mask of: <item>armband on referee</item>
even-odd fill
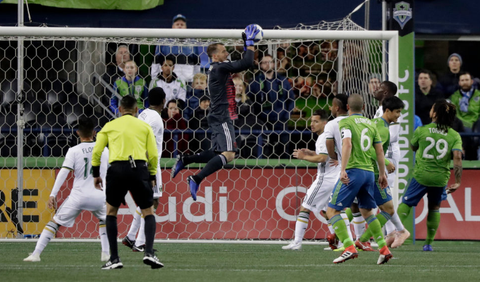
[[[92,173],[94,178],[100,177],[100,166],[92,166]]]
[[[152,181],[156,181],[156,175],[150,175],[149,180]]]

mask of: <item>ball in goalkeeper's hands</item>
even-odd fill
[[[261,26],[257,24],[249,24],[245,29],[245,33],[247,37],[248,40],[253,40],[254,42],[258,42],[262,40],[263,38],[263,30]]]

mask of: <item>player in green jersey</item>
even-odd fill
[[[374,197],[377,205],[380,208],[381,212],[376,215],[382,227],[384,226],[387,221],[392,220],[393,223],[398,231],[398,233],[395,237],[396,241],[393,242],[392,247],[395,248],[403,244],[410,234],[404,227],[401,221],[395,211],[390,190],[390,187],[382,189],[375,183]],[[395,96],[394,96],[383,99],[382,106],[384,112],[382,116],[373,120],[379,133],[382,143],[384,153],[386,153],[390,144],[390,138],[389,125],[396,122],[400,116],[404,106],[402,100]],[[370,245],[369,240],[372,235],[369,227],[365,232],[355,243],[356,247],[365,251],[375,251]],[[376,157],[375,150],[371,147],[372,162],[374,169],[375,178],[378,178],[379,172]],[[386,158],[385,159],[388,173],[393,173],[395,170],[395,165]]]
[[[385,170],[384,154],[380,137],[376,128],[370,119],[363,117],[361,113],[364,106],[363,100],[361,96],[357,94],[352,94],[348,100],[349,114],[350,116],[340,121],[339,126],[342,138],[342,155],[340,179],[332,193],[330,202],[328,206],[327,215],[339,239],[343,242],[345,249],[341,256],[333,261],[335,263],[341,263],[347,260],[358,257],[358,253],[356,249],[353,241],[349,238],[345,223],[339,213],[345,208],[351,206],[355,197],[357,197],[360,211],[367,222],[372,233],[380,248],[380,256],[376,264],[382,264],[387,262],[392,256],[385,243],[379,222],[371,210],[376,207],[374,196],[374,171],[371,157],[370,148],[374,146],[379,165],[379,176],[378,181],[381,188],[386,188],[388,185]]]
[[[417,151],[413,176],[398,208],[397,212],[402,222],[408,217],[412,206],[416,206],[426,193],[428,200],[427,233],[425,244],[422,249],[425,251],[433,251],[431,244],[433,241],[440,222],[440,215],[439,211],[442,193],[445,188],[450,177],[450,161],[453,156],[455,179],[455,183],[446,188],[447,193],[451,193],[460,187],[462,171],[462,143],[460,135],[456,131],[451,128],[456,115],[456,107],[451,103],[444,99],[436,102],[432,107],[430,114],[433,122],[429,124],[416,129],[411,144],[413,150]]]

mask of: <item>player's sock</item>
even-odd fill
[[[382,249],[386,244],[383,236],[382,229],[381,225],[378,219],[373,215],[370,215],[366,220],[366,221],[373,236],[378,245],[379,249]]]
[[[383,211],[381,211],[376,217],[378,220],[380,224],[380,227],[383,227],[388,220],[390,220],[391,216],[387,213]],[[372,232],[370,226],[370,224],[366,230],[365,230],[364,234],[360,237],[360,241],[362,242],[366,242],[369,241],[370,237],[372,237]]]
[[[384,226],[386,231],[386,234],[390,234],[396,230],[395,226],[392,221],[393,220],[390,220],[386,222]]]
[[[50,241],[51,239],[55,237],[56,232],[58,231],[59,225],[52,221],[49,221],[44,228],[38,240],[34,251],[33,254],[36,255],[40,256],[44,249]]]
[[[354,228],[354,233],[355,231],[356,238],[360,238],[363,234],[364,233],[366,228],[365,225],[365,220],[361,215],[361,213],[353,213],[353,221],[352,221]]]
[[[346,208],[345,210],[345,214],[346,214],[350,222],[352,222],[353,218],[353,214],[351,210],[351,208]]]
[[[117,235],[118,235],[117,218],[116,216],[107,215],[106,218],[106,225],[108,241],[109,241],[110,253],[111,257],[109,259],[114,260],[118,258],[118,254]]]
[[[340,214],[333,216],[329,221],[329,223],[331,223],[335,230],[335,232],[340,241],[343,242],[345,248],[346,248],[354,244],[354,243],[349,237],[346,225],[343,219]]]
[[[219,170],[225,165],[228,164],[227,159],[224,155],[220,154],[212,158],[206,165],[198,174],[193,176],[194,180],[198,185],[203,179]]]
[[[427,218],[427,234],[425,242],[425,245],[431,245],[434,240],[439,224],[440,220],[440,215],[439,210],[429,210]]]
[[[141,246],[145,244],[145,221],[143,217],[143,215],[140,220],[141,224],[140,225],[139,231],[136,238],[135,242],[135,246]]]
[[[397,213],[402,223],[403,223],[408,216],[411,210],[411,207],[403,203],[402,203],[398,206],[397,211]]]
[[[403,231],[405,229],[403,224],[398,215],[396,211],[391,218],[392,219],[388,222],[386,223],[389,224],[394,225],[394,229],[396,229],[398,231]],[[387,226],[387,234],[389,234],[389,229]]]
[[[342,218],[343,218],[346,225],[348,234],[350,239],[353,241],[353,237],[351,231],[350,222],[347,215],[344,213],[342,213],[340,214]]]
[[[294,242],[297,243],[301,243],[303,239],[308,225],[309,217],[310,216],[309,212],[303,211],[301,211],[298,216],[297,219],[295,227],[295,235]]]
[[[106,229],[106,222],[104,221],[100,221],[99,224],[99,232],[101,243],[102,252],[108,254],[109,252],[109,246],[107,234]]]
[[[182,156],[182,160],[185,166],[192,163],[207,163],[213,158],[219,154],[216,153],[212,150],[207,150],[200,153],[192,155],[186,155]]]
[[[129,230],[127,236],[131,241],[134,241],[138,231],[141,224],[141,211],[140,207],[137,207],[134,214],[133,220],[132,222]]]
[[[144,217],[145,223],[145,239],[146,237],[145,246],[145,253],[148,254],[154,254],[153,247],[155,237],[156,229],[156,223],[154,215],[148,215]]]

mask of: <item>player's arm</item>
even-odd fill
[[[349,180],[348,176],[346,172],[346,167],[350,158],[351,154],[352,147],[351,138],[351,133],[346,133],[342,141],[342,153],[341,170],[340,179],[344,184],[348,184]],[[349,129],[348,132],[350,132]]]
[[[60,189],[65,182],[70,172],[74,170],[75,160],[74,162],[75,158],[74,153],[70,150],[68,150],[61,168],[58,173],[53,187],[49,198],[48,205],[47,203],[48,208],[52,209],[56,208],[56,197]]]
[[[158,150],[156,146],[155,136],[154,136],[152,128],[148,126],[147,142],[146,143],[147,148],[148,168],[150,173],[151,179],[151,180],[155,180],[156,172],[157,174],[158,158]]]
[[[333,160],[338,160],[338,156],[336,152],[335,151],[335,144],[334,139],[326,139],[326,144],[327,150],[329,157]]]
[[[225,73],[235,73],[243,71],[253,67],[254,63],[253,64],[254,58],[254,48],[253,46],[249,46],[244,54],[243,58],[240,60],[232,62],[227,62],[219,64],[219,68],[218,66],[219,71],[221,71]]]
[[[379,171],[379,178],[378,180],[381,188],[384,189],[388,186],[388,184],[385,171],[385,158],[382,145],[381,142],[379,142],[374,144],[375,152],[377,159]]]
[[[314,163],[325,163],[327,160],[328,159],[328,155],[326,154],[311,154],[312,151],[308,150],[308,151],[300,149],[300,150],[295,149],[293,153],[293,157],[298,158],[296,159],[305,160]]]
[[[446,188],[448,194],[455,192],[458,188],[460,186],[462,173],[463,170],[462,165],[462,143],[461,138],[457,132],[454,145],[452,149],[453,151],[454,174],[455,176],[455,183]]]

